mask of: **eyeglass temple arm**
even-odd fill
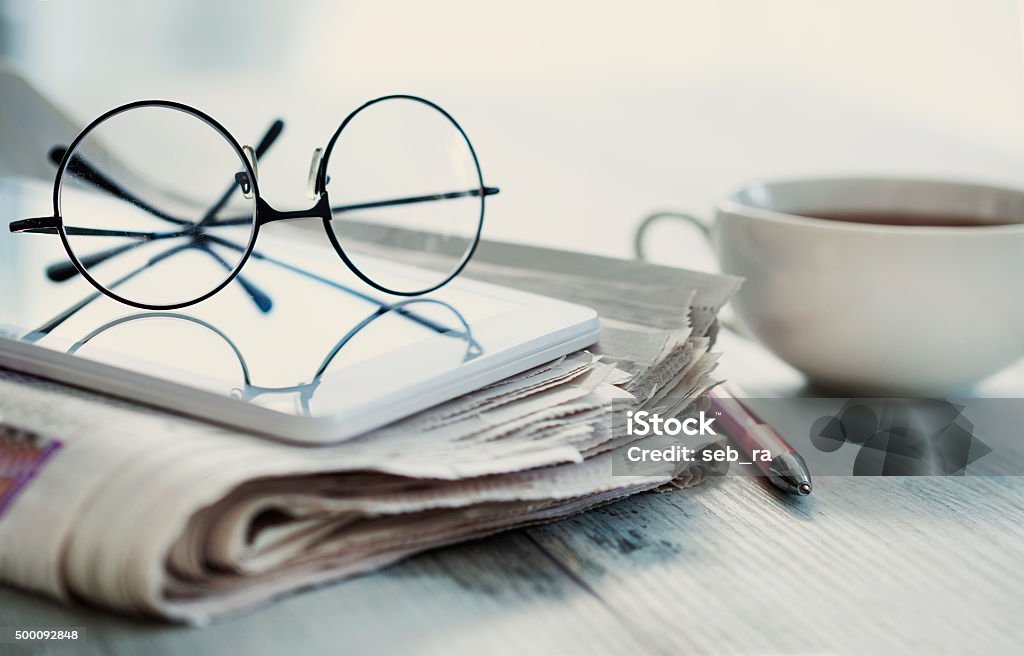
[[[135,238],[143,242],[159,239],[176,237],[193,234],[189,229],[182,230],[158,232],[149,232],[128,230],[102,229],[65,226],[65,233],[69,236],[122,237]],[[13,222],[9,225],[11,233],[59,234],[56,217],[37,217]]]
[[[198,248],[206,252],[228,270],[232,269],[229,263],[204,244],[197,245],[193,243],[172,247],[156,255],[143,265],[123,276],[109,285],[109,289],[114,289],[135,277],[143,271],[165,259],[192,248]],[[101,292],[95,291],[27,335],[25,339],[36,341],[49,333],[101,296]],[[237,279],[243,288],[262,311],[267,313],[272,305],[271,299],[239,273]]]
[[[420,203],[479,196],[484,197],[498,194],[501,190],[496,187],[482,187],[484,188],[461,191],[455,191],[436,194],[391,199],[332,207],[332,213],[340,213],[359,210]]]
[[[53,216],[47,217],[35,217],[14,221],[9,224],[10,233],[58,234],[57,224],[57,218]]]
[[[454,191],[435,194],[380,200],[348,205],[344,205],[331,207],[332,214],[337,214],[354,211],[384,207],[397,206],[471,197],[485,197],[500,194],[500,189],[496,187],[482,187],[484,188],[459,191]],[[244,217],[231,217],[220,220],[211,221],[207,225],[215,227],[242,225],[252,220],[249,216]]]
[[[266,315],[273,307],[273,302],[269,295],[248,279],[242,272],[237,274],[235,279],[256,305],[259,310]],[[197,245],[198,248],[209,255],[223,267],[229,274],[234,268],[231,264],[209,246],[208,244],[203,243]]]
[[[103,295],[100,291],[94,291],[41,326],[22,338],[26,341],[37,341],[54,330],[60,325],[94,301]],[[189,244],[171,248],[151,258],[148,262],[124,275],[109,285],[108,289],[114,289],[127,282],[151,266],[188,248],[193,247]]]
[[[102,261],[152,240],[168,237],[188,236],[189,231],[180,231],[161,233],[147,233],[128,231],[112,231],[85,229],[78,229],[70,233],[107,236],[136,236],[140,238],[140,242],[134,242],[82,257],[79,262],[86,267],[94,266],[98,262]],[[267,313],[272,307],[272,301],[268,295],[246,278],[242,273],[236,276],[240,285],[262,312]],[[47,267],[46,273],[50,279],[59,282],[66,280],[79,273],[73,263],[67,261]],[[52,216],[33,219],[28,219],[15,223],[24,224],[18,232],[30,232],[51,231],[56,232],[56,228],[48,224],[53,220]],[[190,244],[183,247],[197,247],[211,256],[229,272],[234,269],[230,264],[205,244]],[[16,226],[12,225],[13,232]]]
[[[140,242],[131,242],[105,250],[78,257],[81,265],[87,269],[115,256],[138,247]],[[73,263],[69,261],[63,261],[48,266],[45,271],[48,278],[55,282],[63,282],[72,278],[80,273]]]
[[[331,286],[357,297],[381,305],[378,299],[354,289],[263,254],[255,249],[251,254],[254,259],[265,261],[303,276]],[[86,268],[94,266],[106,260],[137,247],[143,242],[132,242],[80,257],[79,262]],[[55,282],[63,282],[81,273],[70,260],[49,265],[45,271],[49,279]],[[245,247],[216,235],[206,234],[205,239],[239,252],[245,252]],[[256,301],[256,295],[252,292],[258,292],[258,288],[250,283],[240,274],[237,278],[244,287],[247,283],[253,288],[250,294]],[[270,300],[265,293],[259,292],[259,296]],[[206,248],[207,252],[215,254],[213,250]]]
[[[109,289],[115,289],[148,268],[171,256],[192,248],[198,248],[211,256],[229,271],[233,268],[227,262],[208,247],[185,244],[170,248],[154,257],[145,264],[109,285]],[[101,296],[97,290],[51,319],[42,326],[26,335],[24,339],[34,342],[48,334]],[[272,306],[272,299],[240,273],[236,279],[260,310],[265,313],[269,311]]]
[[[121,245],[104,251],[83,256],[79,260],[81,265],[88,268],[147,242],[165,238],[189,236],[190,232],[186,230],[160,233],[147,233],[131,231],[101,230],[80,228],[65,228],[69,235],[121,237],[137,237],[140,241]],[[267,313],[272,307],[272,301],[268,295],[240,273],[237,278],[239,283],[261,311]],[[56,282],[63,282],[79,274],[77,267],[70,260],[47,266],[46,273],[49,279]],[[30,223],[22,232],[57,231],[54,227],[40,225],[32,222],[46,222],[47,217],[39,219],[29,219],[18,223]],[[233,270],[232,266],[214,251],[205,245],[195,245],[211,256],[229,272]]]

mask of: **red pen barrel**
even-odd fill
[[[775,484],[789,493],[805,495],[811,491],[810,477],[803,459],[782,436],[721,385],[709,391],[711,409],[723,430],[736,444],[757,468]]]

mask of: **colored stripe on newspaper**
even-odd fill
[[[50,457],[63,446],[62,442],[44,438],[38,434],[8,426],[0,426],[0,517],[2,517],[28,483],[33,479]]]

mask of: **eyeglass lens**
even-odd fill
[[[165,106],[143,106],[118,113],[97,124],[76,143],[60,176],[58,198],[66,237],[73,255],[96,283],[123,299],[143,305],[168,306],[191,302],[216,290],[238,267],[255,226],[255,199],[241,192],[249,183],[244,161],[229,140],[198,116]]]

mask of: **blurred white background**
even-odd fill
[[[439,102],[462,123],[479,151],[486,181],[504,189],[488,206],[486,236],[626,256],[635,224],[650,210],[673,207],[707,215],[714,200],[746,180],[800,175],[899,174],[964,178],[1024,187],[1024,92],[1018,7],[1014,0],[975,2],[928,0],[635,0],[625,4],[528,0],[501,4],[467,0],[423,2],[229,1],[0,0],[0,52],[82,124],[117,104],[141,98],[168,98],[190,103],[215,116],[243,142],[253,142],[274,117],[289,121],[283,138],[261,165],[262,189],[278,208],[305,207],[304,187],[311,149],[325,142],[341,119],[365,99],[390,92],[416,93]],[[705,266],[704,257],[678,254],[698,240],[684,228],[660,227],[654,254],[660,261]]]

